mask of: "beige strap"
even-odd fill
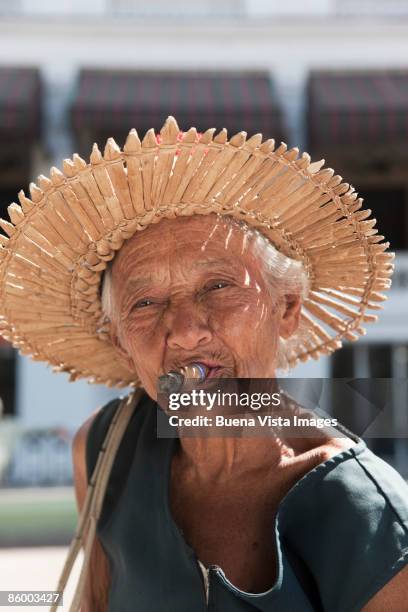
[[[84,557],[79,579],[69,612],[79,612],[93,544],[96,532],[97,522],[99,518],[112,466],[119,446],[135,408],[143,393],[143,389],[139,389],[128,397],[122,400],[112,420],[98,456],[94,470],[91,477],[83,507],[79,517],[77,528],[68,553],[56,590],[63,592],[65,588],[72,570],[73,565],[82,546],[84,547]],[[49,612],[57,612],[57,603],[50,608]],[[88,531],[85,538],[84,531]]]

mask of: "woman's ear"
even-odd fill
[[[134,365],[132,360],[125,348],[123,346],[121,342],[116,324],[113,322],[111,322],[110,337],[111,341],[120,360],[131,373],[134,369]]]
[[[282,317],[280,323],[279,334],[282,338],[287,339],[297,330],[300,321],[301,305],[301,298],[299,294],[289,294],[284,296]]]

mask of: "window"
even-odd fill
[[[0,416],[11,416],[16,414],[15,396],[16,380],[16,353],[12,347],[0,338]]]
[[[373,215],[377,220],[377,226],[380,234],[384,235],[390,243],[391,250],[408,250],[408,190],[403,188],[381,189],[368,188],[359,190],[359,195],[364,198],[364,207],[371,208]]]
[[[16,201],[17,194],[20,188],[20,186],[14,190],[10,189],[4,190],[0,189],[0,217],[7,220],[9,219],[7,208],[13,201]],[[0,227],[0,232],[4,233],[2,229]]]
[[[0,415],[15,415],[15,375],[16,361],[15,352],[9,344],[0,337]],[[8,219],[7,206],[15,200],[18,189],[14,190],[0,190],[0,217]],[[1,229],[0,232],[5,233]]]

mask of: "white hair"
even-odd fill
[[[302,302],[307,296],[310,289],[310,282],[306,271],[302,262],[290,258],[279,252],[266,236],[254,228],[250,227],[243,221],[239,221],[232,217],[225,216],[221,218],[238,227],[247,234],[249,238],[253,239],[252,246],[256,255],[260,258],[263,264],[263,269],[269,290],[277,305],[286,295],[299,295]],[[106,318],[112,320],[114,313],[114,305],[112,285],[112,260],[108,265],[103,275],[101,287],[101,300],[103,312]],[[279,337],[277,355],[277,367],[281,370],[288,370],[288,356],[291,351],[291,345],[295,345],[303,334],[303,326],[301,321],[297,331],[290,338],[286,339]]]
[[[303,263],[288,257],[278,251],[272,243],[262,234],[257,230],[250,228],[249,232],[255,235],[255,251],[260,258],[263,264],[263,268],[270,294],[277,305],[288,295],[294,295],[299,296],[302,303],[307,297],[310,290],[310,281]],[[288,339],[279,336],[277,350],[277,368],[283,372],[289,370],[289,357],[301,338],[305,336],[305,324],[301,319],[297,329]]]

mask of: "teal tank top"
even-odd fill
[[[111,575],[108,612],[312,612],[356,612],[408,562],[408,486],[396,471],[369,450],[364,441],[358,438],[355,446],[338,454],[311,470],[293,486],[282,501],[273,522],[277,554],[277,580],[270,590],[257,594],[246,593],[235,587],[217,566],[209,566],[207,594],[197,557],[172,518],[169,501],[169,482],[171,461],[177,438],[156,438],[156,413],[159,407],[145,394],[132,415],[114,462],[96,532],[108,558]],[[88,434],[86,453],[88,483],[110,423],[119,405],[119,400],[114,400],[101,409],[94,419]]]

